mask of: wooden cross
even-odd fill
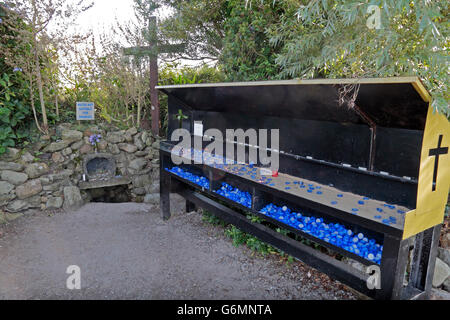
[[[159,44],[157,37],[157,23],[155,15],[149,18],[149,33],[150,37],[149,42],[149,46],[133,47],[123,49],[123,54],[138,57],[148,56],[150,59],[150,89],[151,103],[152,133],[159,136],[160,124],[160,111],[158,95],[156,88],[155,88],[158,82],[158,53],[171,53],[180,52],[185,49],[185,44]]]

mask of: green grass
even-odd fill
[[[288,255],[268,244],[249,234],[242,231],[233,225],[228,224],[219,218],[215,216],[206,210],[202,209],[202,220],[213,225],[220,226],[224,227],[224,234],[231,239],[234,246],[238,247],[241,245],[246,245],[250,249],[256,253],[266,256],[272,254],[277,254],[284,259],[286,259],[287,263],[293,262],[294,258],[292,256]],[[265,221],[261,218],[251,214],[247,214],[247,218],[254,223],[261,223]],[[288,234],[288,231],[283,229],[277,228],[276,231],[285,235]]]

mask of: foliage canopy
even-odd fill
[[[443,0],[427,1],[399,0],[311,0],[214,0],[177,1],[161,0],[138,0],[142,2],[152,3],[155,7],[171,7],[173,14],[162,20],[165,36],[174,41],[200,40],[207,47],[213,47],[218,50],[209,52],[215,55],[229,80],[255,80],[301,78],[379,77],[415,75],[420,77],[433,96],[433,106],[450,117],[448,82],[448,43],[449,39],[448,16],[448,2]],[[377,6],[381,23],[380,29],[368,28],[368,20],[373,19],[374,12],[369,10],[370,6]],[[199,55],[194,50],[193,59]],[[188,56],[193,51],[185,51]],[[217,33],[218,26],[223,29]]]

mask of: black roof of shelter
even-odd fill
[[[295,118],[308,120],[331,121],[342,123],[366,124],[371,123],[382,127],[424,130],[430,96],[418,77],[393,77],[390,78],[331,79],[295,80],[216,83],[207,84],[159,86],[156,88],[176,98],[186,106],[196,110],[239,113],[249,115],[260,115]],[[348,84],[359,84],[359,91],[355,103],[357,108],[351,109],[345,104],[340,106],[338,90]]]

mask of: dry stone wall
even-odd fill
[[[116,163],[117,170],[116,175],[130,178],[128,187],[133,201],[157,203],[159,199],[159,138],[154,136],[148,131],[144,131],[133,128],[126,130],[121,130],[114,128],[105,129],[99,126],[91,126],[81,130],[74,125],[62,124],[57,127],[53,139],[49,136],[42,136],[39,142],[30,145],[25,149],[9,148],[6,153],[0,156],[0,206],[3,210],[0,216],[0,223],[18,217],[17,213],[32,209],[53,209],[77,207],[90,200],[90,193],[79,189],[79,184],[83,176],[83,160],[86,155],[98,152],[111,154]],[[100,139],[95,147],[90,143],[89,137],[95,134],[100,135]]]

